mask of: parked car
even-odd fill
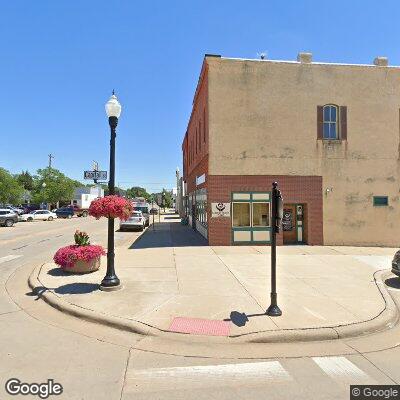
[[[74,215],[74,209],[71,207],[61,207],[63,208],[58,208],[56,212],[57,217],[62,218],[67,218],[69,219],[73,217]]]
[[[7,209],[18,214],[18,215],[22,215],[24,213],[24,209],[22,208],[10,205],[5,205],[0,208],[4,210]]]
[[[0,209],[0,225],[8,227],[12,227],[14,224],[18,222],[18,214],[15,212],[9,209]]]
[[[80,208],[78,205],[74,205],[69,207],[73,208],[74,214],[75,215],[77,215],[79,217],[87,217],[88,215],[88,209],[84,208]]]
[[[36,210],[40,210],[41,209],[40,205],[36,204],[23,204],[22,207],[24,210],[24,214],[27,214],[31,212]]]
[[[400,250],[396,252],[392,261],[392,268],[391,272],[400,277]]]
[[[41,220],[52,221],[52,220],[57,218],[57,214],[50,212],[52,211],[44,210],[35,210],[28,214],[24,214],[19,217],[21,221],[26,221],[31,222],[35,220]]]
[[[120,221],[120,230],[122,231],[130,229],[138,229],[141,231],[143,231],[146,225],[146,219],[143,215],[141,211],[133,211],[132,215],[131,216],[128,220],[124,221]]]
[[[132,203],[133,207],[133,210],[142,212],[143,216],[145,219],[145,226],[149,226],[150,215],[149,210],[149,206],[147,203],[143,202],[134,202]]]

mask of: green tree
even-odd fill
[[[76,180],[72,180],[73,184],[74,184],[75,188],[86,186],[87,186],[89,185],[85,185],[80,182]]]
[[[0,203],[6,203],[17,204],[21,202],[22,196],[24,192],[24,188],[23,187],[14,176],[13,176],[6,170],[0,167]]]
[[[172,192],[171,194],[171,192],[166,190],[167,189],[163,189],[162,193],[164,194],[164,207],[171,208],[173,204]]]
[[[121,188],[117,186],[115,186],[115,194],[121,196],[126,196],[127,191],[126,190]],[[109,191],[108,184],[100,184],[100,187],[104,190],[104,194],[105,196],[109,195]]]
[[[34,178],[33,201],[37,203],[44,202],[54,204],[58,202],[68,202],[72,200],[74,191],[77,186],[77,181],[74,181],[66,176],[58,170],[53,168],[47,167],[48,168],[38,170],[37,174]]]
[[[126,190],[126,193],[127,197],[131,198],[142,197],[146,199],[146,201],[150,201],[151,199],[151,195],[147,192],[145,188],[139,187],[131,187]]]
[[[15,176],[20,185],[23,186],[24,189],[28,191],[30,191],[33,189],[34,185],[34,183],[33,176],[26,170],[27,171],[23,171]]]

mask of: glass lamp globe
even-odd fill
[[[117,98],[114,93],[112,95],[106,104],[105,106],[106,112],[108,117],[115,117],[119,118],[119,117],[121,113],[121,104],[119,103]]]

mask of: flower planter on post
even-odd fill
[[[114,264],[114,219],[118,218],[124,221],[130,217],[133,211],[132,203],[128,200],[122,197],[115,195],[111,195],[93,200],[89,208],[89,214],[97,219],[104,217],[108,218],[109,221],[108,226],[108,239],[107,266],[107,271],[106,275],[101,283],[100,290],[114,290],[120,287],[120,283],[118,278],[115,273]]]

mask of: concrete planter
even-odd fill
[[[91,260],[92,261],[87,262],[83,260],[76,261],[72,267],[66,267],[62,269],[66,272],[77,273],[88,273],[96,271],[100,268],[100,262],[101,258],[100,256],[96,258]]]

